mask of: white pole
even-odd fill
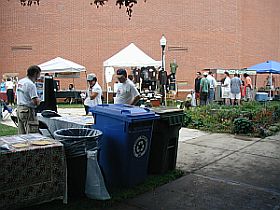
[[[272,100],[272,73],[270,73],[269,84],[270,82],[270,88],[269,99]]]
[[[108,90],[108,83],[106,83],[107,97],[106,95],[107,105],[108,103],[108,99],[109,95]]]

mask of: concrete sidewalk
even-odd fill
[[[280,209],[280,134],[263,139],[237,137],[233,135],[225,134],[211,134],[185,128],[182,128],[180,134],[179,147],[177,163],[177,167],[184,171],[186,175],[177,180],[130,200],[125,201],[118,205],[113,207],[114,210],[160,210],[215,209],[271,209],[273,210]]]

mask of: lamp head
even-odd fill
[[[166,39],[163,34],[160,40],[160,44],[163,48],[164,46],[165,48],[167,41]]]

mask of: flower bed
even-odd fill
[[[231,133],[246,134],[254,136],[263,137],[270,135],[280,130],[280,102],[269,102],[265,103],[253,102],[249,102],[239,106],[222,106],[215,104],[202,107],[194,107],[191,109],[185,111],[186,115],[184,123],[184,127],[193,128],[213,132],[220,132]]]

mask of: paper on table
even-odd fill
[[[43,136],[37,133],[32,133],[34,134],[28,134],[20,135],[20,137],[26,140],[31,141],[43,139],[48,139],[48,137]]]
[[[6,143],[9,144],[21,143],[26,141],[26,139],[24,139],[20,136],[11,136],[7,137],[1,137],[1,140]]]

